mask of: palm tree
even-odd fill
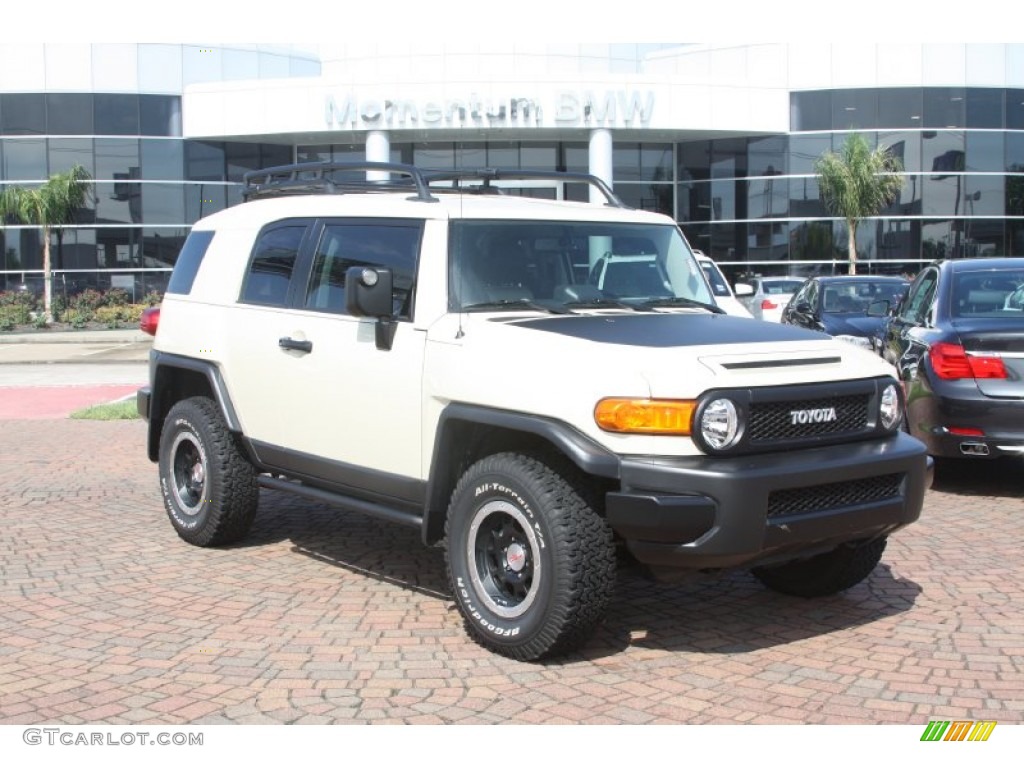
[[[47,322],[53,322],[50,235],[55,230],[60,234],[63,226],[74,222],[78,210],[87,204],[93,196],[92,178],[88,171],[77,163],[68,171],[51,175],[43,185],[35,188],[7,186],[0,193],[0,216],[5,217],[9,216],[22,223],[36,226],[42,229],[44,284],[44,311]]]
[[[904,184],[902,161],[885,147],[872,150],[863,135],[854,133],[847,138],[839,153],[827,151],[814,163],[823,202],[831,214],[843,218],[848,226],[849,274],[856,274],[856,229],[860,220],[876,214],[896,199]]]

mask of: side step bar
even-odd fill
[[[405,512],[380,504],[305,485],[299,482],[286,480],[265,475],[260,475],[257,480],[261,486],[275,490],[280,490],[305,496],[317,500],[346,507],[350,509],[376,518],[417,528],[422,528],[423,519],[421,515],[409,512]]]

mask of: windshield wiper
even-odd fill
[[[461,311],[487,310],[494,309],[500,310],[524,308],[554,314],[573,314],[570,310],[561,305],[547,305],[528,299],[503,299],[492,301],[475,303],[461,307]]]
[[[651,308],[662,307],[682,306],[700,308],[718,314],[726,314],[725,310],[716,305],[703,302],[683,297],[664,297],[660,298],[650,299],[639,303],[639,307],[647,309]]]

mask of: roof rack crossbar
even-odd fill
[[[452,182],[454,188],[458,188],[463,181],[480,181],[485,188],[491,186],[490,182],[505,180],[544,180],[560,182],[574,182],[585,183],[598,189],[604,196],[609,206],[620,208],[629,208],[612,190],[604,180],[592,174],[577,172],[519,169],[482,168],[474,170],[461,170],[424,172],[429,185],[438,182]]]
[[[245,173],[243,177],[243,199],[248,200],[257,198],[289,194],[324,192],[330,193],[406,191],[413,187],[417,193],[411,199],[434,203],[438,199],[431,194],[423,172],[414,166],[398,163],[365,161],[367,162],[309,162],[270,167]],[[401,177],[376,179],[340,178],[329,175],[336,172],[385,172]]]

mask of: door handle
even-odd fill
[[[281,337],[278,343],[280,348],[288,350],[293,350],[305,353],[311,353],[313,345],[311,341],[305,340],[297,340],[290,337]]]

